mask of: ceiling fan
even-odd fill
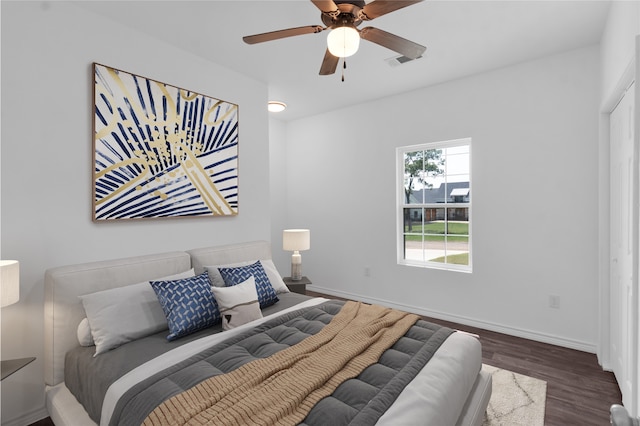
[[[330,29],[327,41],[328,46],[320,70],[319,75],[329,75],[335,73],[340,58],[344,58],[352,55],[357,51],[360,39],[366,40],[390,49],[411,59],[416,59],[424,53],[426,47],[380,29],[370,26],[360,29],[356,28],[364,21],[369,21],[386,14],[422,1],[423,0],[410,0],[406,1],[398,0],[375,0],[367,4],[361,0],[310,0],[321,12],[321,19],[325,26],[317,25],[298,27],[242,37],[247,44],[254,44],[288,37],[321,32]]]

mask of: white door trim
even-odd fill
[[[599,295],[600,299],[599,314],[599,331],[597,352],[598,360],[605,370],[612,370],[609,333],[611,324],[610,297],[610,234],[609,230],[610,222],[609,206],[610,202],[609,134],[610,124],[610,114],[633,82],[635,82],[635,108],[633,172],[636,187],[633,196],[633,221],[635,232],[633,232],[633,249],[635,258],[633,264],[632,336],[629,344],[632,349],[630,363],[636,371],[631,371],[632,383],[631,393],[628,397],[626,406],[633,418],[640,416],[640,286],[639,282],[640,264],[640,193],[638,189],[640,185],[640,116],[640,36],[636,36],[635,56],[628,65],[615,88],[605,98],[600,108],[599,181]]]

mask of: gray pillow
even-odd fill
[[[106,290],[80,296],[96,348],[95,356],[126,343],[158,332],[168,328],[166,317],[155,293],[148,281],[131,285]],[[194,269],[166,277],[157,280],[171,280],[190,277],[194,277]]]

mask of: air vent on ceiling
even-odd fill
[[[403,55],[398,56],[387,59],[386,60],[386,61],[390,66],[394,67],[410,62],[414,61],[418,59],[422,58],[422,55],[415,59],[412,59],[408,57]]]

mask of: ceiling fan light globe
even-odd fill
[[[327,37],[327,44],[329,52],[334,56],[342,58],[351,56],[356,53],[359,47],[360,37],[358,32],[355,28],[347,26],[338,27],[330,31]]]

